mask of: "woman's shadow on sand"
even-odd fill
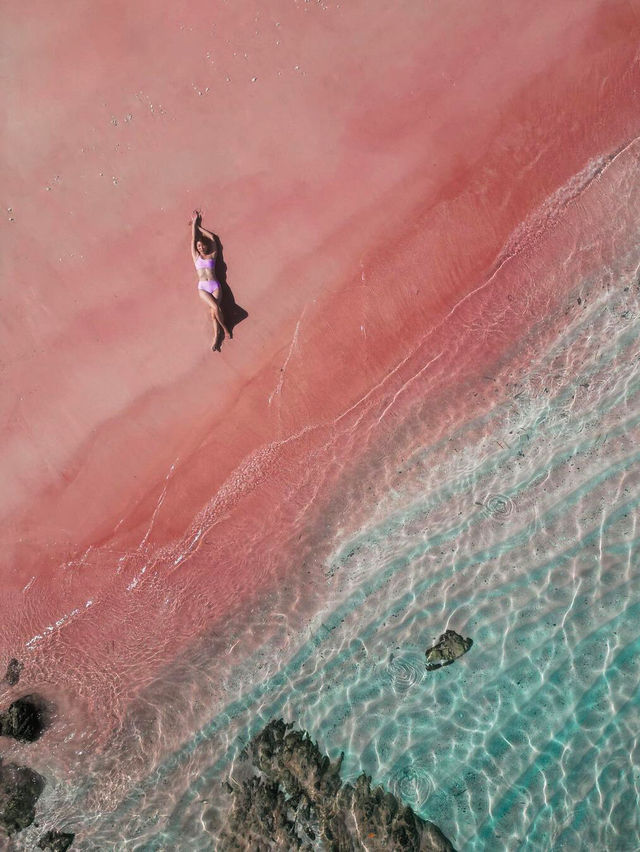
[[[236,303],[235,298],[227,279],[227,266],[224,259],[222,242],[217,234],[214,234],[215,247],[217,251],[215,266],[215,276],[221,287],[221,307],[225,322],[229,330],[233,333],[234,328],[241,322],[248,317],[248,312]]]

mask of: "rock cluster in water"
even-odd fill
[[[33,823],[35,816],[35,806],[45,786],[45,779],[31,768],[10,763],[4,763],[0,756],[0,842],[3,835],[10,836],[26,828]],[[24,696],[13,701],[8,708],[0,713],[0,735],[11,737],[21,742],[32,742],[38,739],[46,728],[48,711],[46,702],[39,696],[34,694]],[[49,852],[66,852],[73,842],[74,834],[48,830],[39,840],[38,847]],[[11,660],[4,680],[12,686],[18,682],[23,665],[16,660]]]
[[[251,849],[260,852],[274,849],[301,850],[329,850],[333,852],[355,852],[359,850],[413,850],[423,852],[454,852],[451,844],[435,825],[424,820],[382,787],[371,787],[371,778],[363,774],[352,784],[340,782],[341,758],[333,764],[305,732],[293,730],[281,720],[274,720],[249,743],[245,754],[259,774],[232,789],[233,800],[220,839],[219,849],[228,852]]]
[[[7,834],[11,835],[22,830],[32,823],[35,815],[35,805],[44,788],[45,782],[44,778],[34,771],[26,767],[22,767],[12,763],[3,763],[0,758],[0,826],[4,828]]]
[[[0,713],[0,735],[11,737],[22,742],[33,742],[40,737],[45,727],[45,712],[44,703],[36,695],[28,695],[14,701],[6,711]]]
[[[430,671],[449,665],[468,651],[473,644],[473,640],[469,638],[464,638],[452,630],[447,630],[430,649],[426,650],[426,669]]]
[[[4,679],[10,686],[14,686],[18,683],[23,666],[23,664],[13,657],[9,662]]]
[[[47,831],[39,840],[37,846],[41,849],[50,852],[65,852],[72,845],[75,834],[55,831]]]

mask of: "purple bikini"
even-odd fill
[[[213,295],[220,290],[220,284],[215,278],[210,280],[199,281],[198,285],[198,289],[209,293]],[[196,269],[215,269],[215,259],[198,257],[195,261],[195,265]]]

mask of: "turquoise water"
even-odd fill
[[[327,598],[311,622],[294,629],[293,618],[268,605],[254,616],[266,636],[238,666],[203,648],[191,662],[191,672],[211,679],[201,690],[215,708],[210,720],[162,761],[144,781],[117,798],[114,809],[87,822],[83,848],[118,846],[124,849],[211,849],[226,797],[220,782],[242,778],[241,746],[270,719],[279,715],[304,727],[333,758],[344,751],[343,778],[353,780],[363,769],[439,826],[459,850],[636,849],[640,844],[638,731],[640,663],[638,525],[640,438],[640,347],[637,330],[640,302],[637,258],[627,258],[613,287],[593,281],[550,346],[537,352],[535,336],[520,345],[528,367],[518,373],[511,364],[492,377],[500,400],[431,445],[423,429],[429,402],[417,391],[401,405],[402,439],[374,474],[379,486],[371,503],[360,504],[358,528],[327,527],[332,555],[321,564]],[[424,650],[448,627],[474,639],[472,650],[454,665],[429,674],[424,665]]]

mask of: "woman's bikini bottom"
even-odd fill
[[[198,285],[198,289],[202,290],[214,295],[220,290],[220,286],[219,282],[214,279],[212,280],[199,281]]]

